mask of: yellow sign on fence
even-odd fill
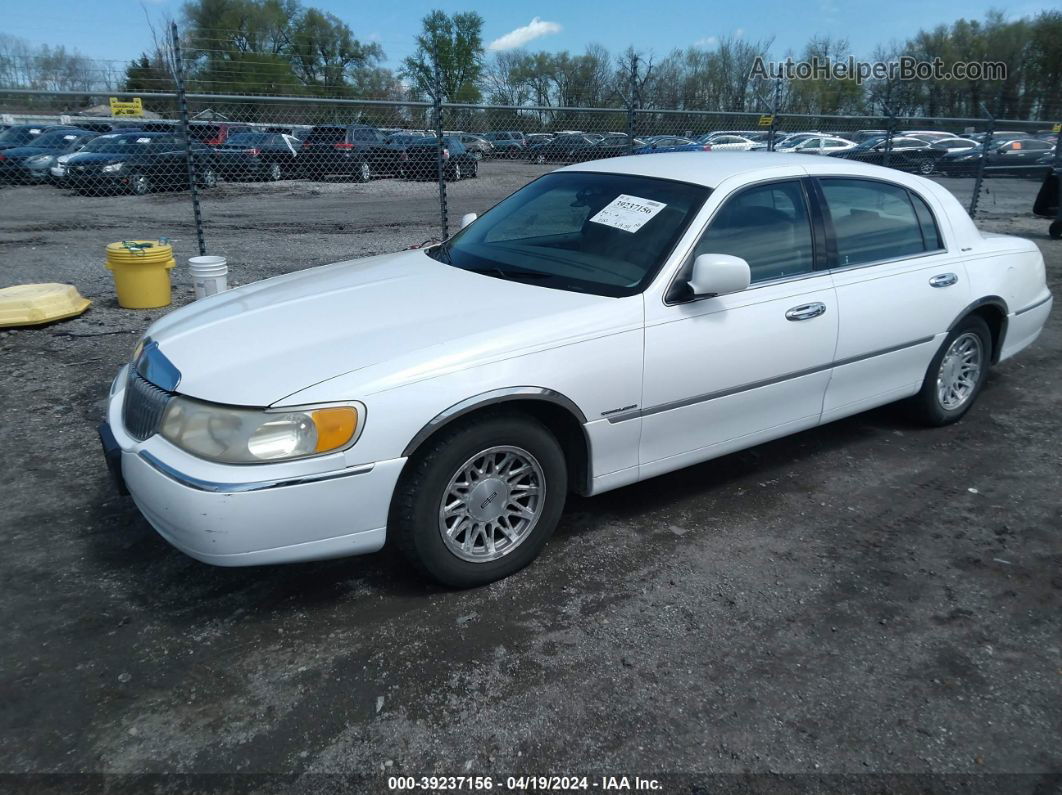
[[[143,116],[143,109],[141,97],[135,97],[129,101],[122,101],[115,97],[111,97],[109,101],[111,112],[113,117],[126,116],[138,117]]]
[[[1055,123],[1052,128],[1052,132],[1055,133],[1062,133],[1062,123]]]
[[[769,114],[762,114],[759,119],[759,126],[764,127],[769,127],[773,124],[774,116]]]

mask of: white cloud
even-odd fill
[[[498,38],[488,45],[488,50],[506,50],[520,47],[537,38],[561,32],[563,28],[560,24],[543,20],[538,17],[534,17],[529,24],[518,28]]]
[[[719,41],[717,36],[710,36],[704,37],[694,42],[694,46],[713,48],[718,45]]]

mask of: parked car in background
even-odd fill
[[[855,148],[856,144],[849,140],[841,138],[828,136],[813,136],[802,140],[790,147],[787,142],[779,147],[774,151],[801,154],[828,155]]]
[[[979,142],[967,138],[953,137],[952,138],[942,139],[936,141],[931,144],[934,148],[949,151],[960,149],[970,149],[979,146]]]
[[[273,125],[265,127],[264,131],[271,133],[279,133],[292,136],[298,139],[300,142],[308,135],[312,128],[310,125]]]
[[[572,165],[529,183],[439,245],[288,273],[177,308],[155,320],[112,382],[100,434],[109,467],[162,538],[199,561],[228,567],[273,564],[375,552],[389,542],[418,572],[451,587],[479,587],[519,571],[539,555],[559,522],[569,492],[592,496],[904,399],[910,415],[931,428],[959,422],[975,404],[993,364],[1013,357],[1038,339],[1053,306],[1038,245],[1010,236],[982,234],[950,191],[923,177],[835,159],[737,153],[716,157],[692,153]],[[1022,373],[1015,367],[1008,376],[1020,401]],[[681,564],[681,547],[658,545]]]
[[[863,129],[857,131],[852,135],[847,137],[855,143],[862,143],[867,140],[875,138],[884,138],[888,133],[888,131],[883,129]]]
[[[796,133],[779,134],[776,138],[774,151],[785,151],[793,148],[800,143],[808,139],[823,136],[822,132],[800,132]]]
[[[699,138],[698,143],[711,145],[713,151],[752,151],[756,146],[755,142],[746,137],[730,134],[725,134],[713,133]]]
[[[12,148],[28,145],[35,138],[44,132],[63,125],[19,124],[10,126],[0,134],[0,151]]]
[[[585,134],[566,134],[559,135],[548,141],[530,147],[527,151],[527,158],[529,162],[544,164],[548,162],[572,162],[576,160],[578,151],[593,145],[601,138],[595,139]]]
[[[226,179],[255,179],[276,181],[294,176],[297,172],[298,154],[301,144],[294,136],[282,133],[246,132],[229,136],[225,143],[217,148],[216,164],[219,175]]]
[[[81,150],[67,161],[65,184],[77,192],[84,194],[123,192],[142,195],[158,190],[173,189],[186,189],[188,185],[186,143],[173,132],[136,131],[128,133],[112,133],[92,139]],[[216,151],[198,142],[191,142],[190,146],[200,187],[212,188],[217,184]]]
[[[531,133],[525,135],[525,143],[527,147],[537,144],[546,142],[555,137],[553,133]]]
[[[491,154],[495,157],[517,158],[522,156],[527,148],[523,133],[518,131],[491,131],[482,134],[482,138],[491,143],[493,148]]]
[[[877,165],[884,165],[901,170],[919,173],[925,175],[932,174],[936,169],[938,160],[945,154],[946,150],[934,147],[927,141],[913,137],[900,136],[892,138],[891,143],[884,138],[866,140],[850,148],[840,148],[835,151],[826,151],[829,156]]]
[[[1025,137],[1009,140],[992,140],[986,157],[982,147],[952,150],[938,160],[940,171],[948,176],[971,176],[977,173],[980,161],[984,158],[984,170],[986,174],[1001,174],[1005,175],[1043,177],[1044,167],[1039,161],[1045,154],[1053,151],[1053,147],[1047,142],[1039,139]]]
[[[575,149],[573,161],[577,162],[601,159],[623,155],[631,154],[633,149],[637,149],[645,146],[645,141],[638,138],[631,139],[626,133],[607,134],[600,140]]]
[[[319,125],[314,127],[303,141],[299,151],[298,172],[301,177],[311,179],[323,179],[330,175],[350,176],[360,182],[368,182],[374,173],[394,174],[396,152],[388,143],[388,136],[378,129],[364,125]]]
[[[710,151],[710,146],[698,143],[691,139],[679,136],[658,135],[645,138],[642,146],[635,149],[633,154],[647,154],[659,152],[692,151],[699,149]]]
[[[462,143],[470,154],[477,159],[481,159],[492,156],[494,152],[494,147],[492,143],[480,135],[465,133],[459,136]]]
[[[435,136],[427,136],[413,143],[405,149],[405,158],[402,168],[402,176],[414,179],[436,179],[438,174],[437,165],[438,142]],[[446,180],[456,181],[466,178],[474,178],[478,176],[479,161],[466,149],[459,136],[453,135],[443,137],[443,172]]]
[[[921,139],[931,143],[949,138],[955,137],[953,133],[941,131],[915,130],[897,132],[897,136],[910,137]]]
[[[87,143],[96,137],[97,133],[77,128],[53,128],[31,139],[29,145],[0,150],[0,181],[5,183],[40,184],[51,180],[51,169],[58,157],[78,151]]]
[[[246,124],[223,122],[191,122],[188,129],[190,139],[211,147],[218,147],[222,145],[233,135],[252,132],[254,128]]]

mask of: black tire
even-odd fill
[[[555,529],[563,510],[567,492],[567,466],[561,447],[550,431],[533,418],[516,413],[492,413],[457,423],[428,441],[407,464],[393,497],[387,534],[399,550],[420,573],[444,585],[461,588],[481,586],[508,576],[523,568],[538,556]],[[488,562],[473,562],[461,559],[445,545],[440,527],[440,505],[450,481],[466,462],[481,452],[497,446],[511,446],[529,452],[540,466],[544,482],[544,496],[537,520],[510,552]]]
[[[267,181],[280,181],[283,177],[283,173],[281,165],[276,162],[268,164],[266,175]]]
[[[980,316],[972,315],[963,320],[951,331],[930,363],[920,392],[909,401],[908,405],[913,418],[927,425],[937,427],[957,422],[972,407],[986,380],[992,356],[992,335],[986,322]],[[980,342],[980,366],[970,391],[958,406],[951,407],[945,406],[940,397],[938,385],[945,356],[955,342],[966,335],[974,335]]]
[[[1049,236],[1053,239],[1062,239],[1062,220],[1058,220],[1051,223],[1049,227]]]
[[[916,169],[919,174],[925,176],[933,174],[935,170],[935,164],[933,160],[927,158],[919,161]]]
[[[479,161],[473,161],[470,166],[469,171],[467,176],[470,178],[478,178]]]
[[[357,182],[366,183],[371,180],[371,169],[367,161],[362,160],[355,166],[355,179]]]
[[[217,186],[218,180],[217,176],[214,170],[210,168],[207,168],[202,171],[200,178],[200,187],[207,188],[213,188]]]
[[[146,175],[140,174],[132,174],[129,179],[129,186],[130,192],[134,195],[142,196],[151,192],[153,187],[151,181]]]
[[[463,173],[461,168],[461,164],[456,162],[451,166],[450,172],[449,179],[453,181],[460,181],[463,177]]]

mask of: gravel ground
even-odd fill
[[[994,371],[977,406],[958,426],[924,431],[884,408],[596,498],[571,498],[557,534],[539,561],[518,576],[476,591],[453,592],[422,584],[389,550],[364,558],[260,569],[216,569],[197,563],[168,546],[109,485],[94,433],[110,380],[156,312],[118,310],[101,256],[107,241],[164,235],[175,239],[180,263],[195,250],[187,197],[74,197],[46,187],[2,190],[0,285],[34,281],[70,281],[95,303],[80,319],[0,336],[0,400],[7,465],[2,470],[0,648],[0,773],[109,773],[114,778],[8,778],[14,790],[171,788],[386,792],[388,775],[495,775],[500,790],[507,774],[637,775],[661,780],[662,791],[1058,791],[1062,765],[1062,526],[1060,448],[1062,322],[1056,311],[1039,343]],[[438,233],[434,184],[387,180],[366,184],[224,184],[203,202],[210,252],[228,255],[236,283],[419,243]],[[1062,244],[1046,239],[1046,222],[1027,216],[1035,188],[1027,180],[994,180],[983,227],[1034,238],[1043,249],[1055,293],[1062,278]],[[479,179],[450,186],[451,218],[484,209],[545,169],[516,163],[488,164]],[[210,778],[224,772],[283,774],[284,778]],[[122,777],[132,773],[196,774],[194,779]],[[190,287],[177,275],[176,304],[190,301]],[[955,191],[969,190],[970,180],[950,180]]]

